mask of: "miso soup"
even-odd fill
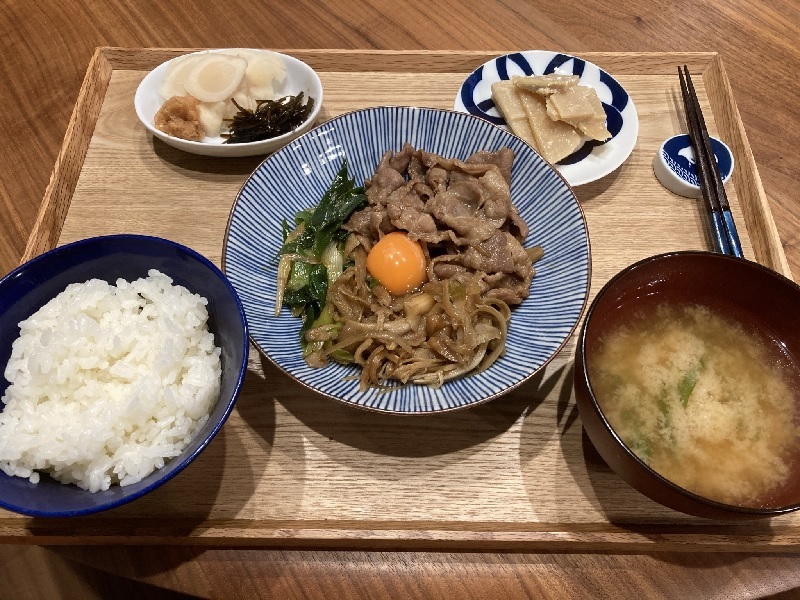
[[[587,363],[589,377],[598,402],[607,419],[624,443],[654,470],[677,485],[702,496],[728,504],[751,507],[761,507],[789,477],[797,445],[798,431],[793,379],[796,366],[775,342],[747,330],[740,324],[717,315],[705,306],[661,302],[637,315],[633,320],[610,331]]]

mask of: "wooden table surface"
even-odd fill
[[[0,275],[16,267],[34,222],[90,57],[97,46],[146,47],[221,47],[478,50],[550,49],[576,53],[592,51],[717,51],[723,59],[790,265],[795,275],[800,274],[800,177],[794,163],[800,143],[800,123],[795,115],[800,86],[795,70],[800,66],[800,4],[793,0],[679,0],[666,4],[637,0],[587,0],[574,4],[544,0],[534,3],[512,0],[441,0],[434,4],[382,0],[323,2],[312,0],[251,2],[247,0],[205,1],[44,0],[37,2],[7,0],[0,5],[0,47],[2,51],[2,145],[0,149]],[[122,547],[116,548],[69,547],[51,548],[0,546],[0,598],[98,597],[171,597],[278,597],[285,598],[406,597],[432,598],[613,597],[748,598],[776,594],[789,598],[800,585],[800,560],[794,555],[691,554],[605,555],[318,551]]]

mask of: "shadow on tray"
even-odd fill
[[[686,515],[663,506],[641,494],[629,485],[606,464],[583,429],[573,395],[573,366],[572,361],[552,377],[556,389],[555,406],[551,401],[533,418],[525,417],[520,434],[520,469],[534,511],[545,510],[548,517],[564,524],[588,519],[592,522],[609,522],[629,532],[652,540],[654,549],[662,548],[670,539],[674,542],[679,533],[731,536],[739,535],[771,537],[773,531],[769,520],[734,522],[717,521]],[[680,555],[665,553],[661,560],[684,564]],[[542,465],[549,465],[555,476],[542,476]]]
[[[252,472],[251,459],[246,451],[241,428],[229,419],[210,443],[190,464],[166,483],[134,501],[101,513],[67,519],[32,519],[29,528],[34,532],[57,533],[60,528],[91,532],[95,535],[146,537],[150,535],[157,536],[165,531],[171,536],[183,536],[191,534],[195,528],[210,519],[229,518],[236,515],[254,493],[257,477],[243,476],[243,471]],[[253,406],[258,406],[256,419],[262,433],[274,432],[274,406],[261,402],[263,382],[252,372],[245,380],[237,405],[237,410],[249,414],[254,412]],[[272,440],[258,437],[267,449]]]
[[[153,150],[155,154],[172,168],[180,170],[184,174],[192,171],[197,177],[202,179],[205,174],[235,176],[238,180],[243,175],[248,177],[266,157],[265,155],[246,157],[227,157],[223,158],[191,154],[172,147],[153,137]]]
[[[262,356],[261,363],[266,381],[281,384],[269,386],[268,393],[289,413],[304,425],[326,439],[373,454],[397,457],[418,457],[441,456],[472,448],[505,432],[524,414],[533,411],[547,394],[551,383],[543,371],[507,395],[471,408],[431,415],[405,416],[375,412],[344,404],[311,391],[287,377]],[[259,427],[259,431],[268,436],[274,433]]]

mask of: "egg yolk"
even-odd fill
[[[421,286],[426,281],[426,260],[421,246],[402,232],[393,232],[386,235],[374,245],[367,257],[366,267],[370,275],[376,279],[393,295],[403,295]]]

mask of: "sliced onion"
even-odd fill
[[[292,266],[292,258],[284,254],[279,261],[277,282],[276,301],[275,300],[274,314],[277,318],[281,311],[286,285],[288,281]]]

